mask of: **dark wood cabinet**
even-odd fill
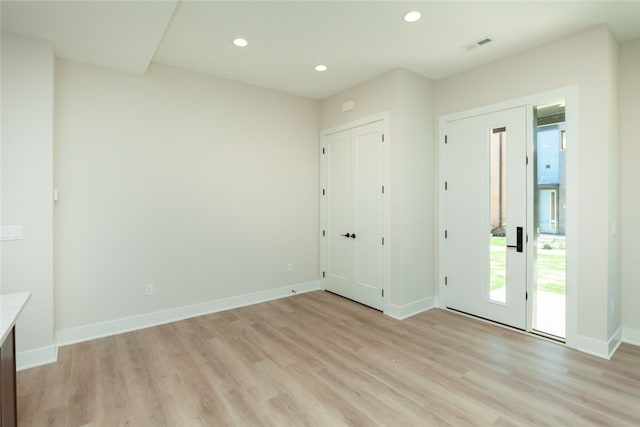
[[[25,305],[31,296],[31,292],[17,292],[19,293],[4,294],[0,295],[0,427],[17,427],[16,368],[15,323]]]
[[[15,327],[12,327],[4,342],[1,343],[0,352],[0,427],[13,427],[17,426],[17,412],[16,389],[16,369],[15,346]]]

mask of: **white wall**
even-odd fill
[[[436,204],[435,181],[436,183],[435,124],[433,106],[432,82],[413,73],[403,72],[399,81],[399,91],[400,101],[397,106],[395,117],[392,121],[391,184],[392,205],[391,209],[392,239],[397,241],[397,245],[392,246],[392,279],[397,285],[400,305],[408,304],[426,297],[434,297],[437,291],[435,262],[436,258],[435,232]]]
[[[53,173],[53,115],[54,53],[51,44],[39,40],[2,33],[2,92],[1,99],[2,121],[2,163],[1,175],[2,207],[2,225],[22,225],[24,240],[2,241],[2,256],[1,293],[32,291],[32,296],[16,325],[18,360],[19,364],[29,363],[27,359],[31,356],[41,359],[55,358],[53,298],[53,209],[52,193]]]
[[[608,83],[607,98],[608,122],[608,136],[606,140],[608,147],[607,157],[608,161],[608,218],[609,223],[608,256],[608,284],[607,300],[607,336],[610,340],[617,332],[621,333],[620,267],[620,247],[619,234],[620,218],[619,214],[620,202],[619,182],[620,166],[619,154],[620,150],[619,133],[619,100],[618,96],[619,70],[618,41],[610,35],[609,39],[607,84]],[[610,345],[614,345],[613,341]]]
[[[432,81],[402,69],[397,69],[328,98],[321,103],[321,128],[325,129],[360,119],[386,111],[390,111],[390,125],[391,157],[390,161],[391,233],[388,239],[391,246],[391,302],[398,313],[405,307],[417,304],[435,295],[434,247],[434,191],[435,171],[434,136],[435,132],[432,107]],[[342,103],[349,100],[355,101],[355,110],[343,113],[341,109]]]
[[[617,172],[614,168],[617,149],[615,130],[617,123],[615,107],[616,95],[610,92],[616,78],[616,44],[606,26],[601,26],[503,59],[437,82],[435,88],[435,108],[438,116],[527,96],[575,84],[578,91],[578,141],[574,142],[578,154],[577,237],[578,335],[601,349],[612,335],[611,325],[615,325],[615,316],[610,313],[608,297],[615,298],[617,262],[609,257],[609,251],[617,246],[614,238],[610,238],[609,230],[616,227],[617,200],[614,188]],[[614,299],[613,304],[618,308],[620,301]]]
[[[621,199],[620,204],[621,286],[622,320],[624,339],[640,345],[640,193],[638,186],[640,179],[640,40],[621,44],[620,51],[619,107],[620,115],[620,187]]]
[[[145,76],[136,76],[58,59],[56,71],[55,124],[55,184],[60,197],[55,210],[56,323],[62,330],[319,279],[319,225],[318,102],[153,63]],[[146,283],[155,284],[154,296],[143,295]],[[293,272],[286,272],[288,262],[293,263]]]

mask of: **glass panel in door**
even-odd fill
[[[506,284],[507,271],[506,264],[507,260],[506,243],[506,195],[506,128],[493,128],[490,138],[490,233],[489,241],[490,249],[490,265],[489,296],[490,300],[495,302],[506,303]]]

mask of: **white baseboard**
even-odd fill
[[[589,337],[578,335],[576,349],[588,354],[605,359],[610,360],[613,355],[620,345],[622,341],[622,330],[620,327],[612,336],[608,341],[600,340]]]
[[[57,331],[56,337],[58,345],[62,346],[132,331],[194,317],[282,298],[302,293],[313,291],[320,289],[320,281],[310,281],[273,289],[216,300],[154,312],[66,329]]]
[[[607,359],[611,359],[621,344],[622,342],[622,328],[620,327],[612,336],[608,341],[608,355]]]
[[[640,329],[630,328],[626,327],[622,327],[622,341],[633,345],[640,346]]]
[[[24,351],[16,353],[16,370],[19,371],[30,368],[56,362],[57,360],[57,348],[56,344],[51,346],[43,347],[31,350]]]
[[[594,338],[578,335],[576,340],[576,344],[575,348],[580,351],[598,357],[606,359],[608,358],[608,344],[606,341],[594,339]]]
[[[403,320],[420,313],[437,307],[437,296],[425,298],[402,306],[395,305],[390,303],[387,311],[383,314],[399,320]]]

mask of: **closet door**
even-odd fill
[[[325,276],[324,281],[325,289],[377,309],[383,309],[383,206],[382,201],[383,157],[383,122],[376,122],[325,136],[323,147],[325,151],[323,158],[326,173],[324,193],[325,213]]]

